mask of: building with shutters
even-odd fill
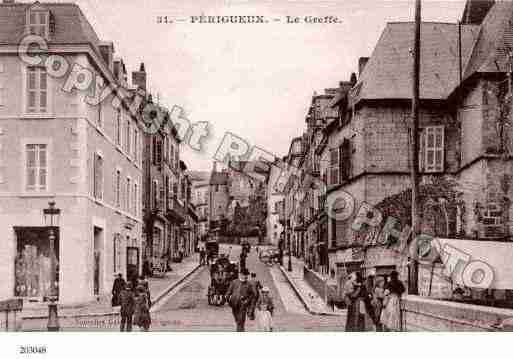
[[[59,303],[83,302],[110,295],[115,273],[122,273],[124,277],[139,274],[141,265],[142,197],[142,122],[138,113],[128,111],[138,87],[144,87],[143,83],[135,82],[129,87],[126,68],[121,58],[116,58],[112,42],[102,42],[77,5],[62,3],[19,3],[3,1],[0,5],[0,231],[0,271],[3,277],[0,286],[0,299],[19,297],[31,301],[46,301],[49,296],[57,295]],[[51,46],[46,54],[56,55],[48,59],[61,59],[63,66],[79,65],[82,72],[91,75],[92,80],[86,90],[62,91],[67,77],[55,72],[48,61],[26,63],[17,52],[18,44],[27,35],[37,35]],[[60,221],[57,226],[55,252],[50,254],[48,230],[43,221],[43,209],[48,207],[49,201],[55,201],[55,206],[61,210]],[[118,88],[100,103],[91,100],[100,93],[100,83]],[[50,273],[48,264],[51,256],[57,260],[56,273]],[[49,293],[51,279],[56,278],[57,293]]]

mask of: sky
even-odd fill
[[[76,0],[101,39],[114,41],[115,56],[122,57],[129,72],[137,70],[141,62],[145,63],[151,93],[159,95],[160,102],[170,108],[174,105],[182,106],[190,122],[209,121],[212,135],[206,140],[204,150],[199,153],[189,148],[184,148],[182,157],[191,170],[211,170],[214,154],[227,130],[243,138],[252,146],[258,146],[280,157],[286,154],[292,138],[300,135],[305,128],[305,117],[314,91],[321,93],[325,88],[336,87],[340,81],[349,80],[351,72],[357,72],[358,57],[370,56],[387,22],[413,21],[414,0],[291,1],[260,1],[244,0],[230,1],[180,0]],[[445,1],[423,0],[422,21],[456,22],[462,15],[464,1]],[[192,24],[189,17],[203,15],[262,15],[282,20],[265,24]],[[341,22],[336,24],[287,24],[284,18],[288,16],[337,16]],[[170,24],[157,24],[157,16],[165,16],[172,19],[184,19],[187,21]]]

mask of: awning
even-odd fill
[[[450,275],[452,281],[456,284],[474,288],[507,289],[513,289],[513,242],[505,242],[436,238],[431,241],[430,260],[440,258],[444,266],[444,273]]]

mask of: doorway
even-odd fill
[[[101,269],[103,265],[103,229],[94,225],[94,246],[93,250],[94,258],[94,264],[93,287],[93,295],[99,295],[102,289],[103,278],[103,274]]]

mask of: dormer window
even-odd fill
[[[27,29],[28,33],[46,38],[48,38],[50,31],[50,13],[48,10],[36,3],[35,5],[28,10],[27,15]]]

